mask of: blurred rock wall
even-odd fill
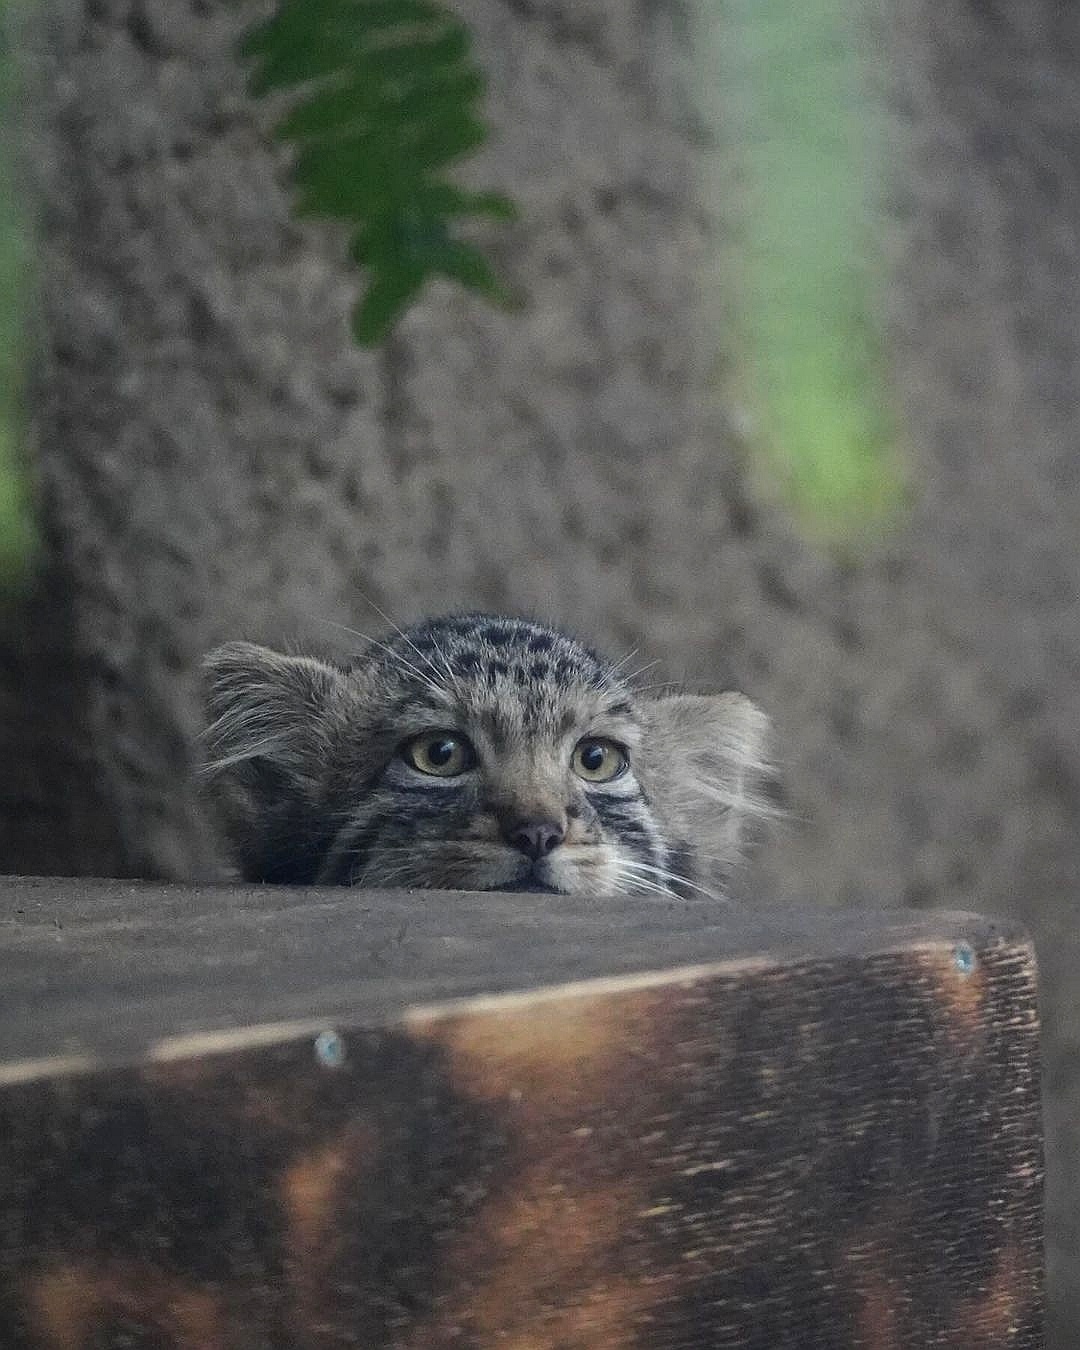
[[[245,94],[232,42],[266,7],[185,0],[43,0],[25,45],[34,71],[30,162],[42,204],[42,324],[35,415],[50,557],[41,595],[8,622],[10,651],[0,651],[3,753],[13,769],[0,802],[6,868],[186,876],[212,873],[215,850],[192,793],[195,658],[225,636],[342,642],[334,623],[381,629],[369,600],[400,620],[462,604],[534,610],[659,664],[655,679],[736,680],[774,713],[791,817],[762,854],[751,892],[774,901],[934,904],[1020,914],[1036,931],[1044,973],[1054,1293],[1060,1347],[1080,1312],[1080,1184],[1070,1163],[1080,1142],[1080,929],[1074,920],[1080,852],[1080,461],[1079,456],[1080,16],[1049,0],[1014,8],[978,0],[899,0],[884,12],[882,55],[892,94],[890,345],[896,393],[914,465],[915,506],[899,528],[840,558],[809,542],[745,481],[735,435],[707,395],[722,337],[711,300],[724,201],[707,175],[711,134],[684,85],[694,39],[691,5],[664,0],[461,0],[491,82],[492,143],[469,172],[520,201],[522,223],[490,237],[505,272],[530,295],[524,314],[504,316],[449,288],[433,292],[374,355],[350,348],[345,320],[356,289],[337,236],[290,220],[281,167]]]

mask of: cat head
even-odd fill
[[[307,656],[284,656],[253,644],[231,643],[211,653],[205,664],[209,724],[206,776],[209,797],[243,876],[250,880],[351,885],[547,891],[577,894],[715,892],[736,861],[749,817],[761,812],[754,793],[761,775],[766,723],[763,714],[741,694],[638,696],[613,666],[571,637],[523,620],[468,615],[429,621],[372,646],[347,667]]]

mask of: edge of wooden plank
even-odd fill
[[[531,997],[546,986],[567,987],[594,980],[670,979],[675,970],[748,960],[770,963],[855,958],[920,943],[1028,944],[1020,925],[960,912],[911,913],[897,910],[735,909],[697,901],[659,901],[651,897],[558,897],[456,892],[359,891],[262,887],[206,887],[35,879],[0,879],[0,1063],[8,1073],[39,1060],[118,1062],[145,1059],[151,1045],[187,1037],[257,1035],[255,1027],[399,1024],[408,1010],[478,998]]]

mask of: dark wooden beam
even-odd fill
[[[223,888],[12,880],[0,883],[0,1345],[45,1350],[385,1347],[389,1350],[816,1350],[1039,1347],[1041,1343],[1041,1159],[1034,966],[1030,944],[1015,927],[967,915],[752,913],[657,900]]]

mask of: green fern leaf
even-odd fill
[[[485,80],[478,71],[452,70],[436,85],[432,77],[442,72],[429,72],[426,80],[402,93],[391,81],[380,85],[369,78],[353,79],[346,85],[330,87],[312,95],[289,113],[275,131],[279,139],[300,141],[309,138],[324,138],[336,132],[349,133],[376,122],[391,109],[396,120],[403,121],[420,116],[433,117],[435,109],[442,105],[461,106],[481,97],[485,91]]]
[[[479,215],[510,223],[518,218],[518,211],[512,200],[502,194],[491,192],[466,192],[447,184],[433,183],[425,185],[415,196],[417,209],[435,215],[452,216]]]
[[[297,147],[293,167],[297,214],[342,220],[354,227],[351,255],[368,273],[368,290],[354,313],[353,335],[363,346],[380,342],[431,278],[446,277],[503,306],[512,299],[481,251],[454,235],[454,227],[471,217],[510,222],[518,214],[512,201],[498,192],[468,192],[443,179],[442,172],[482,144],[488,132],[478,112],[487,84],[471,62],[469,30],[448,10],[431,0],[281,0],[275,16],[248,35],[242,51],[255,62],[250,88],[257,95],[293,90],[298,96],[277,127],[275,136]]]
[[[399,265],[392,271],[383,271],[375,274],[362,302],[356,308],[353,318],[353,335],[358,344],[367,346],[379,344],[388,336],[401,313],[420,292],[428,277],[422,266]]]

